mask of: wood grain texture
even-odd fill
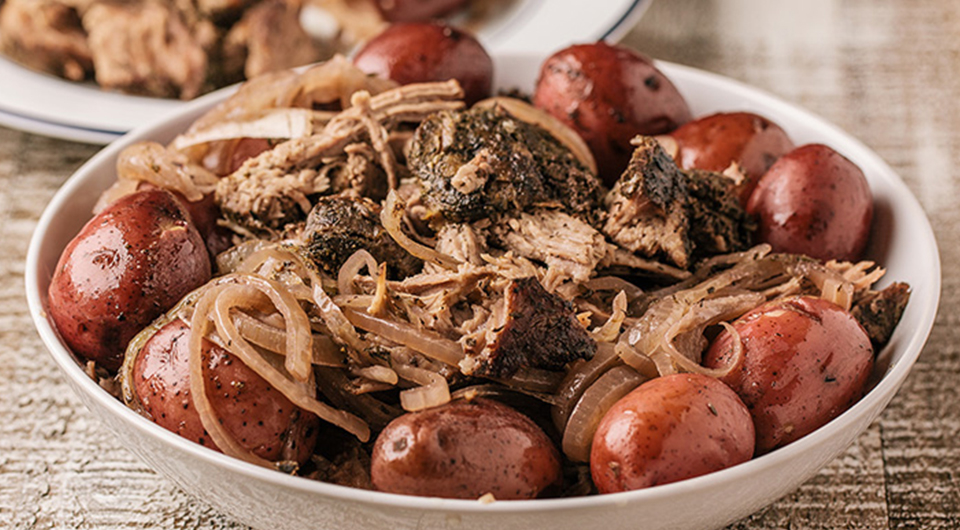
[[[799,490],[762,511],[731,526],[737,529],[960,529],[960,423],[960,288],[960,62],[960,3],[947,0],[815,0],[789,3],[752,0],[659,0],[626,38],[626,43],[650,55],[720,73],[764,89],[829,119],[877,151],[904,179],[929,214],[940,245],[944,273],[940,313],[927,346],[907,382],[880,419],[841,456]],[[0,528],[35,529],[105,529],[222,530],[242,527],[192,499],[145,467],[91,416],[70,392],[32,327],[23,292],[23,263],[29,237],[46,202],[72,171],[97,150],[89,146],[48,139],[0,128],[0,483]]]

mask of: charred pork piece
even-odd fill
[[[635,141],[637,145],[628,168],[605,199],[608,213],[603,232],[622,247],[644,256],[662,258],[684,269],[689,267],[696,258],[722,252],[731,252],[749,248],[750,220],[739,204],[731,180],[721,174],[702,171],[687,173],[681,170],[652,137],[638,137]]]
[[[30,68],[75,80],[81,80],[91,75],[93,67],[92,59],[80,18],[76,10],[59,2],[40,0],[10,0],[4,5],[0,3],[0,50],[11,58]]]
[[[745,212],[733,187],[733,181],[727,177],[715,172],[700,170],[693,170],[685,173],[687,177],[687,188],[691,201],[687,204],[690,222],[690,234],[693,239],[694,252],[697,257],[728,253],[746,249],[751,246],[751,235],[756,229],[756,224]]]
[[[197,18],[195,13],[183,13],[170,4],[153,0],[128,2],[102,2],[92,5],[82,16],[83,26],[89,36],[88,42],[91,50],[97,82],[103,87],[143,95],[192,99],[202,92],[207,74],[208,52],[216,41],[216,30],[211,22]]]
[[[421,181],[424,204],[433,212],[452,222],[471,222],[497,214],[514,214],[537,204],[559,206],[572,215],[593,221],[600,188],[599,182],[568,149],[543,129],[515,118],[499,107],[488,109],[475,108],[465,111],[437,113],[423,122],[417,130],[408,153],[408,166]]]
[[[590,359],[596,351],[597,345],[577,319],[573,306],[556,295],[547,292],[536,278],[529,277],[510,281],[506,288],[503,300],[496,306],[484,332],[465,339],[464,348],[467,356],[460,364],[461,371],[468,375],[502,378],[511,377],[520,367],[526,367],[550,370],[560,370],[568,363],[578,359]]]
[[[383,228],[379,220],[380,206],[367,199],[332,196],[320,199],[309,214],[302,237],[306,253],[319,268],[336,277],[340,268],[349,257],[358,250],[364,249],[370,252],[378,262],[387,262],[390,276],[401,278],[414,274],[421,269],[421,262],[398,246]]]
[[[306,32],[300,23],[298,7],[282,0],[268,0],[253,7],[244,13],[243,17],[229,32],[224,42],[224,57],[226,63],[243,64],[243,74],[249,79],[268,72],[290,68],[321,60],[321,49]]]
[[[888,342],[902,315],[910,296],[909,285],[899,282],[890,285],[881,291],[868,291],[863,297],[856,301],[851,309],[851,313],[859,323],[863,326],[871,340],[875,352],[879,352],[882,347]]]

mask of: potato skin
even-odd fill
[[[750,410],[756,429],[756,453],[762,454],[796,440],[822,426],[854,404],[862,395],[874,362],[873,350],[869,339],[862,327],[850,314],[831,302],[811,297],[792,297],[764,304],[740,318],[733,325],[740,336],[744,348],[742,363],[722,380],[738,394]],[[715,340],[703,358],[704,366],[715,367],[727,366],[732,358],[733,336],[725,330]]]
[[[759,227],[758,236],[761,241],[770,243],[775,251],[804,254],[823,260],[833,259],[855,261],[860,258],[868,241],[873,213],[873,201],[871,191],[864,175],[858,166],[827,146],[819,144],[808,144],[800,147],[781,157],[761,179],[747,203],[747,212],[757,216]]]
[[[360,70],[405,84],[456,79],[464,90],[466,103],[470,105],[489,96],[492,90],[493,62],[478,40],[465,31],[439,23],[396,23],[368,42],[354,57],[354,63]]]
[[[592,479],[602,494],[640,489],[699,476],[747,461],[752,457],[754,450],[754,428],[747,408],[730,388],[714,378],[698,374],[672,374],[648,381],[619,400],[602,419],[593,440],[590,462]]]
[[[211,265],[205,244],[183,207],[173,195],[166,191],[154,189],[141,191],[120,198],[88,222],[65,249],[54,272],[48,292],[50,315],[63,338],[74,352],[111,370],[119,369],[127,342],[143,328],[178,302],[185,295],[211,278]]]
[[[299,409],[252,370],[219,346],[204,340],[201,353],[207,376],[205,386],[212,406],[225,428],[243,446],[262,458],[274,461],[290,457],[302,464],[310,457],[315,442],[319,421],[317,417]],[[132,373],[134,391],[138,397],[143,409],[155,423],[192,441],[219,451],[204,429],[190,394],[189,345],[191,329],[178,318],[164,326],[147,341],[134,363]],[[290,454],[285,454],[284,445],[290,446]]]
[[[466,5],[469,0],[376,0],[376,6],[384,18],[390,22],[423,22],[450,14]]]
[[[757,183],[777,159],[793,149],[794,145],[783,129],[765,117],[746,112],[716,113],[687,123],[671,133],[679,148],[677,162],[684,169],[700,169],[721,172],[736,162],[746,178],[738,188],[742,204],[746,204]]]
[[[629,141],[638,134],[653,135],[669,133],[692,118],[688,105],[672,83],[655,67],[650,59],[630,49],[601,43],[575,45],[562,50],[549,57],[542,65],[533,98],[534,105],[547,111],[578,132],[590,147],[598,163],[600,176],[607,186],[612,186],[627,166],[633,149]]]
[[[394,493],[449,498],[474,499],[491,492],[497,499],[533,499],[546,489],[559,483],[561,476],[559,454],[547,435],[528,418],[510,407],[494,401],[479,398],[468,401],[458,400],[442,406],[404,415],[391,422],[377,438],[372,455],[371,478],[377,490]]]

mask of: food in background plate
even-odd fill
[[[791,433],[809,432],[855,401],[865,391],[859,375],[877,350],[887,341],[910,295],[906,285],[872,288],[885,272],[870,262],[823,261],[754,244],[756,224],[740,203],[736,176],[701,169],[683,170],[653,136],[634,137],[632,158],[608,189],[594,172],[594,158],[575,131],[521,100],[494,97],[468,109],[462,88],[453,80],[403,85],[366,75],[341,56],[300,73],[282,72],[254,79],[198,120],[166,147],[144,142],[125,149],[118,160],[118,182],[101,197],[103,213],[155,185],[194,205],[213,199],[217,227],[231,231],[231,248],[217,255],[214,277],[180,299],[148,298],[163,314],[128,344],[119,376],[124,401],[167,428],[248,462],[320,480],[405,494],[508,499],[578,495],[646,487],[736,465],[767,444],[767,425],[747,411],[753,397],[737,386],[738,377],[766,382],[767,373],[742,369],[770,359],[752,350],[751,311],[772,317],[771,305],[809,303],[811,315],[843,322],[827,331],[856,346],[831,352],[856,367],[836,374],[851,381],[838,401],[816,384],[789,399],[829,399],[830,415],[813,415]],[[261,408],[277,410],[268,433],[243,424],[249,389],[266,387]],[[106,351],[76,352],[98,363],[100,377],[115,377]],[[803,352],[777,357],[785,372],[803,369],[810,359]],[[177,415],[156,402],[172,391],[179,407]],[[64,284],[53,281],[49,298],[52,312]],[[634,422],[663,398],[681,418],[660,407]]]
[[[384,29],[387,20],[423,21],[464,9],[466,1],[418,2],[359,0],[145,0],[9,0],[0,4],[0,52],[30,68],[76,81],[93,79],[103,88],[137,95],[189,99],[216,88],[265,73],[312,63],[348,49]],[[473,19],[484,17],[479,6]]]

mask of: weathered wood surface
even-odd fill
[[[626,39],[627,43],[653,56],[717,72],[755,85],[828,118],[872,147],[899,172],[927,210],[940,244],[944,277],[940,315],[927,345],[909,379],[883,415],[849,450],[791,496],[732,526],[739,529],[858,529],[960,529],[960,333],[956,327],[960,299],[960,98],[960,3],[949,0],[817,0],[802,2],[764,2],[760,0],[659,0]],[[97,150],[93,147],[48,139],[0,128],[0,483],[0,528],[239,529],[229,518],[189,498],[169,482],[153,474],[97,423],[68,389],[31,326],[23,293],[23,263],[28,239],[44,205],[70,173]]]

